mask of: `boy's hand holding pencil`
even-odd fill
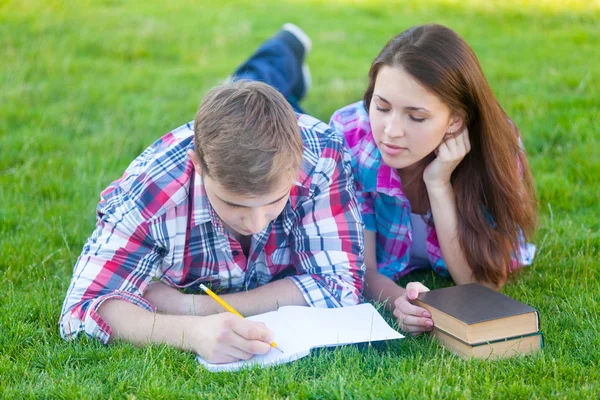
[[[268,354],[273,349],[269,344],[275,335],[264,324],[244,319],[230,313],[222,313],[202,317],[194,316],[187,316],[195,322],[187,324],[186,335],[182,339],[186,348],[195,352],[208,362],[216,364],[229,363],[249,359],[256,355]]]
[[[207,287],[200,283],[200,288],[208,295],[227,310],[229,312],[238,316],[243,319],[244,319],[243,315],[238,312],[220,297]],[[283,353],[281,349],[277,347],[277,344],[271,340],[266,341],[270,342],[270,346],[275,349]]]
[[[273,348],[274,333],[265,324],[245,319],[235,312],[215,314],[206,316],[185,316],[184,335],[178,344],[182,348],[193,351],[205,360],[213,364],[229,363],[249,359],[256,355],[268,354]],[[177,319],[174,318],[172,326],[167,323],[164,329],[179,329]],[[203,287],[203,291],[210,291],[210,289]],[[224,301],[213,293],[219,300]]]

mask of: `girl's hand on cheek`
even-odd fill
[[[450,133],[446,134],[443,141],[435,151],[436,157],[426,168],[423,175],[424,180],[428,189],[432,188],[445,187],[450,183],[451,174],[469,152],[471,148],[467,127],[462,132],[457,135]]]

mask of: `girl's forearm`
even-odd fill
[[[404,288],[398,286],[394,281],[378,272],[367,268],[365,276],[365,286],[364,293],[367,299],[385,303],[386,308],[390,310],[394,310],[394,303],[396,299],[404,294]]]
[[[458,235],[458,215],[456,201],[454,191],[450,183],[441,187],[427,187],[432,213],[434,220],[438,239],[443,257],[449,272],[455,283],[459,285],[474,282],[471,270],[466,260]]]

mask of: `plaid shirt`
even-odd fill
[[[176,288],[198,289],[200,283],[207,283],[229,292],[252,289],[285,275],[296,284],[309,305],[317,307],[336,307],[357,304],[360,300],[364,271],[362,226],[354,191],[349,154],[344,149],[343,139],[337,135],[325,124],[309,116],[299,115],[298,122],[304,143],[303,164],[283,212],[260,233],[253,236],[247,259],[240,244],[228,234],[209,202],[200,176],[196,173],[186,151],[193,148],[193,124],[189,123],[167,134],[144,151],[128,168],[122,177],[102,192],[97,211],[96,229],[86,243],[76,265],[63,307],[60,323],[61,337],[69,339],[83,332],[106,343],[112,331],[96,311],[106,299],[122,299],[152,312],[155,308],[141,296],[153,278]]]
[[[366,230],[376,231],[376,257],[379,272],[395,280],[422,266],[410,264],[412,241],[411,206],[403,190],[400,178],[396,170],[383,163],[379,150],[372,135],[369,117],[362,100],[336,111],[331,118],[330,125],[344,137],[352,157],[352,168],[356,184],[356,193]],[[429,262],[433,270],[444,277],[449,275],[446,265],[443,259],[432,216],[430,209],[424,217],[427,227],[427,235],[426,242]],[[518,259],[513,259],[513,267],[530,264],[535,253],[535,245],[526,243],[521,236]]]

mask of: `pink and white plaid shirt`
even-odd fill
[[[121,177],[102,192],[97,211],[96,229],[86,243],[76,264],[64,303],[60,323],[61,337],[69,339],[83,332],[106,343],[112,331],[96,311],[105,300],[117,298],[151,311],[155,308],[141,296],[153,278],[176,288],[197,289],[200,283],[206,283],[225,291],[249,290],[286,275],[298,286],[309,305],[317,307],[337,307],[356,304],[360,301],[364,271],[362,225],[354,190],[349,153],[345,152],[343,140],[324,123],[305,115],[297,115],[305,147],[302,167],[284,211],[260,233],[252,236],[249,257],[245,256],[239,243],[228,234],[209,202],[201,179],[186,153],[193,148],[193,124],[189,123],[165,135],[136,158]]]

